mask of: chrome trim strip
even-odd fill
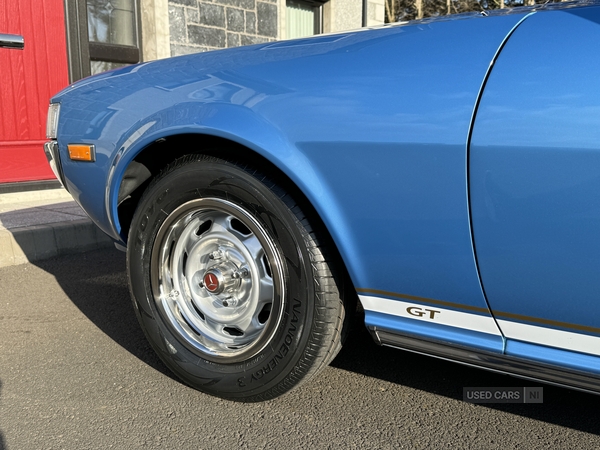
[[[0,34],[0,48],[23,49],[24,47],[24,41],[23,37],[19,35],[7,34]]]
[[[66,186],[61,164],[58,144],[57,141],[49,141],[44,144],[44,150],[49,164],[54,174],[65,190],[69,191]]]
[[[600,395],[600,377],[572,369],[567,370],[546,364],[527,360],[503,354],[459,346],[451,346],[442,342],[425,340],[406,334],[396,334],[373,327],[368,328],[376,343],[387,346],[401,349],[469,366],[526,379],[533,380]]]

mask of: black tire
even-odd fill
[[[324,244],[327,240],[313,229],[300,208],[283,189],[254,170],[213,157],[190,155],[179,159],[163,171],[147,188],[133,218],[128,240],[127,263],[131,294],[139,321],[150,343],[167,366],[187,384],[204,392],[227,399],[242,401],[260,401],[277,397],[315,375],[333,359],[341,347],[341,337],[347,324],[343,299],[346,282],[345,272],[332,270],[331,252]]]

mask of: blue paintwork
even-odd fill
[[[522,358],[548,364],[559,365],[583,372],[590,372],[594,374],[600,374],[600,358],[594,355],[585,354],[534,344],[511,340],[507,340],[506,348],[505,350],[507,354],[521,357]]]
[[[340,250],[356,286],[439,299],[485,308],[472,251],[466,188],[466,144],[470,120],[482,81],[499,44],[524,14],[391,27],[177,58],[121,70],[62,93],[54,99],[62,103],[59,143],[63,152],[68,142],[94,143],[98,152],[95,165],[65,161],[64,169],[69,189],[102,229],[115,238],[124,239],[116,222],[116,199],[119,183],[126,166],[145,146],[161,136],[193,132],[228,137],[267,157],[297,184],[319,212]],[[121,149],[109,187],[109,206],[105,208],[105,187],[117,150]]]
[[[497,317],[502,318],[507,313],[518,314],[535,319],[545,319],[600,328],[600,132],[600,60],[598,51],[600,39],[600,7],[591,7],[574,10],[554,11],[534,15],[515,31],[493,69],[478,111],[471,144],[470,175],[473,227],[476,251],[482,279],[490,306]],[[545,323],[544,326],[594,335],[591,331]],[[536,320],[512,319],[518,321],[540,325]]]
[[[318,212],[333,238],[357,289],[376,290],[391,299],[417,298],[420,305],[431,299],[452,304],[448,308],[490,315],[488,304],[499,318],[508,313],[553,320],[596,327],[600,269],[600,101],[600,61],[597,55],[600,15],[598,6],[574,9],[531,10],[451,21],[431,21],[206,53],[133,66],[80,81],[52,99],[62,105],[58,134],[66,186],[99,227],[114,239],[124,244],[128,233],[119,225],[116,201],[121,180],[131,161],[159,138],[188,133],[218,136],[239,143],[272,162],[298,186]],[[495,336],[368,311],[365,318],[368,326],[529,358],[538,351],[537,360],[597,372],[598,358],[511,341]],[[88,143],[96,145],[96,163],[71,162],[66,156],[67,143]],[[483,89],[484,81],[499,50],[499,56]]]

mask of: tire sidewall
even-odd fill
[[[131,293],[139,321],[151,344],[168,367],[190,385],[206,392],[223,397],[247,399],[254,395],[259,396],[267,391],[283,393],[297,383],[293,380],[300,376],[297,364],[306,349],[314,313],[314,278],[311,269],[310,255],[304,244],[303,228],[289,206],[273,191],[245,170],[227,162],[212,158],[187,161],[167,171],[151,184],[141,201],[132,222],[129,236],[127,262]],[[266,347],[247,360],[232,364],[212,361],[185,346],[164,322],[155,302],[150,280],[152,250],[157,233],[165,219],[180,205],[197,198],[217,198],[230,201],[245,209],[260,223],[274,243],[283,265],[285,304],[280,323]]]

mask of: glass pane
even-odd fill
[[[135,37],[135,15],[134,0],[87,0],[88,32],[90,41],[104,43],[136,46],[137,44]]]
[[[90,61],[91,74],[93,75],[110,70],[126,66],[129,64],[118,63],[103,61]]]
[[[287,30],[287,38],[296,38],[310,36],[316,34],[315,25],[315,7],[298,1],[292,1],[288,0],[286,4]]]

